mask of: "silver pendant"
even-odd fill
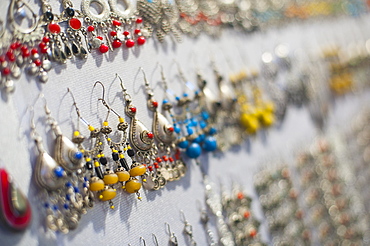
[[[71,140],[70,140],[66,137],[62,135],[58,135],[56,140],[55,153],[55,160],[64,168],[69,171],[73,171],[78,169],[82,167],[82,153],[76,147]]]
[[[153,132],[156,139],[166,145],[170,146],[175,142],[177,138],[177,134],[173,131],[173,126],[170,124],[165,116],[157,111],[156,110],[154,114],[153,127]]]
[[[40,153],[36,164],[35,177],[37,183],[44,188],[50,191],[52,191],[56,190],[60,188],[64,185],[65,181],[63,177],[59,177],[57,176],[56,172],[59,171],[60,176],[62,176],[62,170],[60,170],[60,166],[58,164],[50,155],[45,152],[41,152],[43,153]]]

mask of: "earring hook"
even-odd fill
[[[116,73],[116,78],[119,78],[120,82],[120,85],[122,89],[123,96],[126,101],[131,101],[131,97],[127,92],[127,90],[124,86],[122,78],[117,74],[119,73]]]
[[[159,244],[156,236],[153,232],[152,234],[152,239],[153,239],[156,246],[159,246]]]
[[[180,210],[180,215],[182,222],[186,224],[187,222],[185,215],[183,211],[184,210]]]
[[[74,95],[70,89],[71,88],[67,88],[67,93],[70,93],[73,101],[73,105],[75,108],[78,118],[84,123],[88,126],[90,126],[90,125],[81,115],[80,110],[77,105]]]
[[[146,74],[142,66],[141,68],[140,66],[139,70],[141,70],[144,76],[145,85],[146,91],[149,97],[149,98],[153,97],[154,94],[153,91],[150,87],[150,85],[147,79]]]
[[[103,94],[101,98],[98,98],[98,101],[101,101],[104,106],[108,109],[108,113],[107,118],[108,118],[110,112],[112,112],[118,117],[120,117],[120,115],[114,110],[109,106],[105,99],[105,87],[102,82],[98,81],[96,81],[93,88],[95,88],[96,85],[99,84],[102,86],[103,90]]]
[[[178,62],[176,62],[178,61],[174,59],[173,61],[174,61],[177,67],[180,78],[184,81],[182,82],[186,82],[187,81],[181,68]]]
[[[146,242],[144,238],[142,237],[140,237],[141,242],[143,242],[144,246],[146,246]]]

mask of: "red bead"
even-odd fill
[[[95,28],[94,26],[88,26],[87,29],[87,31],[92,32],[96,29]]]
[[[239,200],[243,199],[244,198],[244,194],[242,192],[238,192],[237,197]]]
[[[13,54],[9,56],[8,59],[10,62],[14,62],[16,59],[15,55]]]
[[[257,235],[257,231],[253,228],[254,229],[251,229],[249,233],[250,237],[255,237]]]
[[[168,157],[165,155],[161,157],[164,159]]]
[[[113,48],[117,48],[121,47],[122,43],[119,39],[117,39],[113,41],[112,44]]]
[[[179,149],[176,149],[175,158],[177,160],[181,159],[180,158],[180,155],[181,153]]]
[[[7,67],[3,69],[2,74],[5,76],[9,75],[11,72],[11,70]]]
[[[154,166],[157,170],[159,168],[159,164],[158,163],[154,163]]]
[[[149,132],[148,131],[147,136],[149,139],[153,139],[154,135],[153,133]]]
[[[21,43],[17,41],[18,42],[15,42],[16,47],[17,49],[21,47],[22,43]]]
[[[125,44],[126,44],[126,47],[129,48],[133,47],[135,44],[135,43],[132,39],[128,39]]]
[[[14,56],[13,52],[10,50],[6,52],[6,55],[9,59],[9,57]]]
[[[168,158],[167,157],[162,159],[165,161],[168,161]]]
[[[171,157],[169,157],[169,161],[172,162],[174,162],[174,159]]]
[[[5,56],[0,56],[0,63],[6,62],[4,61],[6,60]]]
[[[115,31],[111,31],[110,34],[112,36],[116,36],[117,34],[117,32]]]
[[[79,30],[82,26],[82,24],[80,20],[76,18],[71,18],[69,21],[69,26],[73,29],[75,30]]]
[[[157,157],[156,160],[159,164],[160,163],[162,162],[162,159],[159,157]]]
[[[126,36],[130,35],[130,32],[126,31],[125,31],[122,33]]]
[[[30,51],[29,50],[25,50],[22,52],[22,56],[25,58],[30,56]]]
[[[168,130],[169,132],[173,132],[174,131],[174,127],[169,127]]]
[[[114,26],[121,26],[121,22],[117,21],[118,20],[113,20],[112,23]]]
[[[60,33],[61,29],[61,27],[56,23],[50,23],[49,25],[48,23],[48,28],[49,32],[54,33],[52,34],[56,34]]]
[[[45,37],[44,36],[42,40],[45,44],[46,43],[50,42],[50,38],[46,36]]]
[[[249,211],[245,211],[243,215],[244,217],[244,218],[248,219],[250,216],[250,212]]]
[[[130,110],[132,113],[136,113],[136,107],[131,107]]]
[[[109,48],[107,45],[103,44],[101,44],[99,48],[99,50],[101,53],[105,53],[108,52]]]
[[[17,49],[17,44],[16,43],[12,43],[9,48],[13,50]]]
[[[38,50],[35,48],[34,47],[31,51],[31,54],[38,54]]]
[[[37,66],[41,66],[42,63],[40,59],[36,59],[34,62],[35,65]]]
[[[139,29],[135,29],[134,33],[137,34],[138,34],[142,31]]]
[[[143,22],[142,18],[137,18],[136,23],[140,24],[141,23]]]
[[[103,40],[103,37],[101,36],[97,36],[98,39]]]
[[[153,171],[153,166],[148,166],[149,171]]]
[[[27,50],[28,52],[28,47],[25,45],[24,45],[20,47],[21,51],[23,52]]]
[[[48,47],[43,47],[45,48],[41,48],[41,53],[46,54],[48,51]]]
[[[158,102],[157,101],[153,101],[152,104],[153,107],[156,108],[158,107]]]
[[[146,40],[145,37],[141,36],[139,37],[138,37],[137,41],[138,45],[142,45],[145,44]]]
[[[39,44],[40,49],[42,49],[46,47],[46,43],[42,42]]]

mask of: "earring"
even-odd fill
[[[169,239],[169,244],[172,246],[178,246],[178,241],[176,236],[172,231],[171,233],[170,225],[166,222],[165,224],[167,228],[170,238]]]
[[[205,232],[206,230],[207,236],[207,241],[209,246],[217,246],[217,244],[214,239],[214,235],[212,231],[210,230],[208,225],[209,219],[209,217],[206,209],[205,208],[201,208],[199,200],[197,200],[197,202],[200,212],[200,220],[203,225]]]
[[[155,246],[159,246],[159,244],[156,236],[153,232],[152,234],[152,238],[154,242]]]
[[[186,219],[183,211],[181,209],[180,212],[181,219],[184,224],[184,230],[183,228],[184,234],[186,234],[188,236],[190,244],[194,246],[198,245],[197,244],[194,239],[193,234],[193,229],[191,224],[189,224],[189,223]]]
[[[10,176],[4,168],[0,168],[0,209],[2,216],[1,216],[9,228],[17,230],[24,230],[29,224],[31,220],[32,214],[31,208],[29,202],[27,198],[19,188],[15,185]]]

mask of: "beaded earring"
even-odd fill
[[[32,214],[31,208],[29,202],[27,198],[20,189],[16,186],[12,180],[12,178],[4,168],[0,168],[0,209],[1,217],[9,228],[16,230],[24,230],[29,224],[31,220]]]

